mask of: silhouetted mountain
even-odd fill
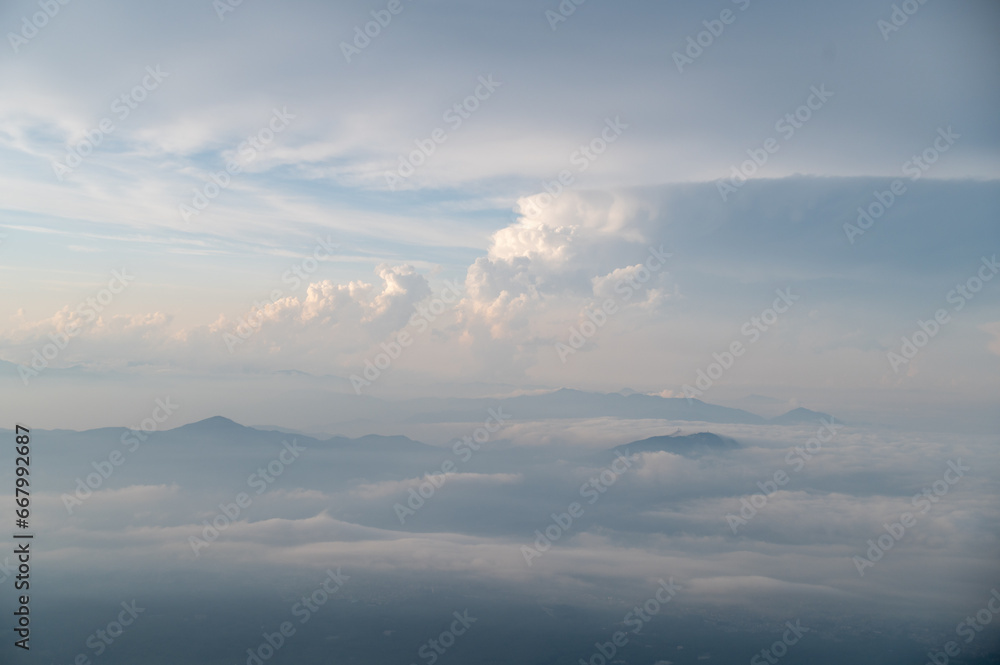
[[[722,453],[739,448],[740,444],[736,440],[709,432],[700,432],[687,435],[665,435],[652,437],[618,446],[608,451],[604,451],[598,454],[599,460],[611,462],[619,452],[623,455],[634,455],[650,452],[667,452],[693,458],[709,454]]]
[[[450,451],[401,436],[370,435],[357,438],[337,436],[325,440],[290,433],[246,427],[225,417],[217,416],[163,431],[131,431],[125,427],[93,429],[82,432],[37,430],[36,435],[45,439],[48,453],[59,456],[59,468],[72,469],[73,478],[60,478],[56,468],[49,468],[50,481],[73,487],[77,475],[94,471],[93,461],[106,458],[111,449],[123,453],[124,467],[101,485],[106,488],[121,488],[122,484],[169,485],[182,481],[186,486],[204,488],[216,487],[235,488],[245,487],[249,475],[280,461],[284,486],[341,487],[348,481],[396,480],[422,475],[429,469],[438,468]]]
[[[500,407],[515,420],[602,417],[615,417],[633,419],[661,419],[725,423],[760,424],[766,422],[762,417],[743,410],[709,404],[696,399],[666,398],[636,393],[625,395],[618,393],[594,393],[564,388],[548,393],[497,399],[438,399],[410,400],[401,404],[413,412],[408,420],[412,422],[473,422],[486,418],[487,409]]]
[[[814,423],[819,424],[823,419],[832,420],[833,416],[825,413],[813,411],[808,409],[799,407],[779,416],[769,419],[768,422],[775,424],[791,424]]]
[[[238,445],[242,442],[276,442],[295,439],[308,446],[316,448],[372,452],[399,452],[432,451],[437,449],[424,443],[402,436],[367,435],[357,438],[338,436],[321,439],[281,429],[272,429],[248,427],[219,415],[156,434],[161,439],[167,441],[180,437],[187,439],[193,438],[210,440],[220,445]]]
[[[207,433],[237,432],[244,429],[248,430],[253,428],[246,427],[230,419],[220,416],[214,416],[209,418],[175,428],[175,432]]]

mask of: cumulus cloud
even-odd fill
[[[413,306],[431,294],[429,282],[410,265],[391,266],[383,264],[376,267],[375,273],[379,280],[378,284],[356,281],[345,284],[335,284],[327,280],[307,285],[305,297],[288,296],[269,302],[264,302],[251,313],[253,328],[258,328],[262,339],[276,340],[293,338],[296,333],[312,328],[323,328],[327,331],[353,329],[355,341],[359,331],[368,330],[374,338],[403,327],[414,313]],[[221,316],[212,326],[212,332],[221,332],[233,329],[242,322]]]
[[[80,363],[94,368],[110,364],[121,366],[127,361],[121,355],[121,349],[143,350],[129,359],[136,360],[161,346],[170,339],[169,327],[173,316],[162,312],[138,314],[123,314],[99,313],[88,307],[83,311],[66,306],[49,317],[38,320],[27,320],[20,311],[12,319],[12,326],[0,332],[0,349],[5,349],[4,355],[9,360],[27,365],[37,361],[36,352],[46,358],[47,364],[54,367],[65,367]]]
[[[323,366],[331,370],[338,368],[336,357],[359,352],[384,340],[388,335],[405,327],[416,312],[414,306],[431,296],[429,280],[410,265],[380,265],[375,268],[376,282],[353,281],[341,284],[326,280],[306,285],[304,296],[289,295],[260,301],[239,316],[222,314],[211,324],[180,328],[172,325],[173,316],[162,312],[116,314],[109,305],[102,306],[91,299],[78,307],[64,306],[51,316],[36,320],[28,319],[21,310],[11,318],[9,327],[0,331],[0,348],[5,348],[4,357],[12,362],[31,363],[33,350],[69,338],[66,348],[50,363],[55,367],[66,367],[85,360],[90,367],[122,366],[125,356],[131,364],[169,364],[190,363],[194,366],[224,366],[231,362],[230,354],[221,353],[227,346],[263,350],[273,358],[270,370],[293,367],[310,357],[324,357]]]
[[[649,199],[623,193],[607,194],[564,192],[555,201],[548,194],[522,199],[519,204],[523,214],[512,223],[492,235],[487,255],[478,259],[469,267],[466,278],[467,298],[465,303],[471,318],[485,326],[494,338],[513,338],[521,342],[561,333],[582,308],[592,303],[595,298],[621,297],[613,293],[616,285],[634,276],[648,254],[647,246],[661,235],[649,223],[657,212]],[[635,300],[653,303],[662,301],[662,291],[650,283],[648,292]],[[662,284],[668,276],[666,271],[656,276],[655,283]]]
[[[950,331],[895,375],[884,355],[902,335],[912,333],[914,313],[934,310],[919,294],[949,286],[949,281],[920,269],[943,241],[955,245],[947,263],[963,273],[979,263],[980,249],[997,231],[990,218],[995,183],[953,184],[925,181],[910,186],[912,209],[898,209],[916,233],[903,239],[906,251],[892,252],[877,242],[843,251],[826,251],[833,228],[801,223],[804,216],[819,218],[852,210],[857,183],[804,178],[749,183],[741,189],[739,205],[723,206],[710,186],[671,186],[608,191],[565,191],[553,200],[523,199],[523,214],[493,232],[484,248],[450,265],[375,262],[372,277],[315,278],[299,292],[266,297],[268,285],[236,306],[231,291],[196,310],[224,309],[209,323],[179,310],[132,311],[107,329],[120,337],[114,352],[131,356],[136,366],[264,372],[289,369],[344,376],[357,372],[414,314],[413,308],[441,289],[440,277],[464,276],[463,302],[430,321],[414,352],[400,359],[372,391],[401,390],[415,382],[473,380],[514,385],[616,389],[625,386],[647,392],[678,391],[735,341],[748,342],[741,326],[771,305],[776,289],[790,289],[802,299],[713,386],[713,400],[732,400],[760,391],[777,377],[801,389],[786,397],[803,399],[802,388],[817,371],[836,384],[846,403],[861,389],[885,395],[898,388],[928,390],[961,365],[964,391],[982,395],[990,380],[982,342],[967,345],[965,324],[949,327]],[[970,204],[960,234],[943,237],[930,203],[938,198]],[[617,309],[566,363],[555,348],[585,326],[608,299]],[[31,347],[12,348],[26,339],[34,322],[14,320],[2,358],[22,363]],[[646,277],[650,247],[671,255],[665,267]],[[188,238],[182,248],[212,252],[212,241]],[[254,331],[229,354],[224,336]],[[91,364],[112,363],[110,352],[90,358]],[[986,302],[977,298],[962,313],[963,318]],[[834,369],[847,364],[859,369],[847,375]],[[851,292],[850,308],[835,294]]]

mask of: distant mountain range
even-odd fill
[[[404,436],[367,435],[356,438],[337,436],[326,438],[316,438],[281,430],[270,430],[263,428],[247,427],[225,417],[217,416],[162,432],[161,436],[167,436],[171,441],[214,440],[272,443],[287,439],[298,439],[303,445],[324,450],[396,452],[431,452],[439,449]]]
[[[768,422],[775,424],[791,424],[818,423],[822,420],[833,420],[833,416],[825,413],[814,411],[800,407],[792,410],[782,415],[770,419]]]
[[[302,487],[334,492],[388,481],[399,482],[446,469],[445,461],[455,468],[457,456],[451,445],[431,445],[403,436],[366,435],[355,438],[340,436],[313,436],[244,426],[225,417],[217,416],[170,429],[146,433],[113,427],[81,431],[34,429],[37,440],[46,442],[37,454],[48,472],[43,490],[65,492],[79,484],[81,478],[99,478],[94,471],[109,467],[109,451],[118,451],[127,462],[127,471],[98,482],[95,488],[120,489],[132,485],[171,487],[181,482],[185,488],[245,487],[251,474],[274,468],[276,458],[282,462],[272,474],[283,476],[282,487]],[[461,473],[521,477],[543,467],[576,461],[588,466],[607,466],[619,454],[666,452],[690,458],[721,455],[740,448],[738,441],[709,431],[700,423],[693,434],[654,436],[595,453],[568,446],[514,446],[499,438],[460,466]],[[451,400],[465,406],[469,411],[432,412],[434,418],[464,418],[482,423],[487,407],[516,419],[607,415],[668,418],[677,412],[719,418],[731,423],[741,412],[695,401],[671,400],[640,395],[604,395],[565,390],[543,395],[525,396],[481,404],[484,412],[478,412],[470,404],[480,405],[479,400]],[[793,422],[807,422],[814,413],[801,410],[788,415]],[[761,418],[748,414],[754,422],[763,422]],[[557,415],[545,412],[550,407]]]
[[[429,398],[403,401],[395,405],[409,414],[403,419],[408,422],[468,422],[483,418],[487,409],[500,407],[515,419],[531,420],[553,418],[616,417],[630,419],[658,419],[729,424],[792,424],[804,422],[819,422],[826,414],[799,408],[769,420],[745,410],[710,404],[697,399],[669,398],[632,392],[622,393],[596,393],[564,388],[553,392],[496,399],[484,398]]]
[[[764,423],[764,419],[747,411],[709,404],[696,399],[666,398],[636,393],[625,395],[618,393],[595,393],[563,388],[553,392],[496,399],[481,398],[473,399],[458,398],[427,400],[413,400],[402,403],[415,411],[407,420],[411,422],[440,422],[480,420],[488,408],[502,407],[514,419],[530,420],[599,417],[615,417],[631,419],[661,419],[726,423]]]
[[[734,439],[706,431],[684,435],[676,433],[651,437],[621,445],[598,454],[614,457],[616,453],[668,452],[692,457],[738,449],[741,445]],[[169,430],[159,435],[173,442],[211,441],[215,440],[229,442],[236,440],[247,443],[274,442],[289,436],[286,432],[269,431],[241,425],[227,418],[217,416]],[[402,436],[390,436],[370,435],[354,438],[336,436],[323,440],[305,436],[292,435],[306,446],[327,450],[369,452],[426,453],[442,449]],[[103,432],[107,430],[91,430],[91,432]]]
[[[487,417],[489,409],[500,409],[514,421],[603,417],[630,419],[655,419],[727,424],[799,424],[807,422],[819,422],[826,414],[799,408],[769,420],[759,415],[742,409],[722,406],[683,397],[669,398],[626,390],[616,393],[589,392],[566,388],[543,393],[494,398],[429,397],[392,401],[370,396],[329,390],[317,385],[308,389],[297,388],[286,391],[283,397],[296,400],[296,409],[322,415],[321,427],[308,426],[310,432],[343,430],[342,425],[350,424],[353,432],[364,432],[366,423],[420,423],[481,422]],[[45,370],[46,376],[84,380],[86,373],[82,367]],[[0,360],[0,378],[19,381],[16,364]],[[272,431],[291,431],[282,427],[270,427]],[[316,378],[302,374],[308,381]]]
[[[656,452],[666,452],[692,458],[700,457],[705,455],[722,453],[742,447],[736,440],[709,432],[700,432],[686,435],[675,434],[656,436],[617,446],[611,449],[597,454],[595,458],[602,463],[608,463],[620,454],[625,456]]]

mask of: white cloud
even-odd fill
[[[449,485],[504,485],[520,483],[523,479],[522,474],[500,473],[487,474],[481,473],[464,473],[450,472],[436,475],[433,481],[428,476],[424,476],[395,481],[384,481],[376,483],[364,484],[352,490],[351,494],[366,500],[385,498],[404,493],[411,488],[416,488],[426,482],[434,482],[435,487]]]
[[[567,191],[545,207],[538,208],[538,196],[520,201],[521,209],[533,213],[531,217],[523,216],[493,234],[487,255],[478,259],[469,267],[466,279],[468,309],[472,319],[485,325],[493,338],[510,338],[522,343],[563,334],[570,323],[575,322],[582,308],[598,300],[614,295],[614,285],[638,271],[636,262],[645,260],[655,232],[649,225],[656,212],[647,199],[624,193],[602,194]],[[648,292],[635,301],[660,302],[663,294],[651,284]],[[656,282],[661,283],[667,277],[665,272],[657,276]]]

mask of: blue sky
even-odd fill
[[[0,233],[0,359],[20,365],[73,319],[68,312],[101,289],[113,270],[128,267],[137,279],[51,363],[97,377],[117,373],[155,377],[300,371],[347,379],[406,327],[404,314],[440,293],[447,278],[463,285],[463,295],[371,389],[372,393],[459,392],[463,383],[495,385],[497,391],[562,387],[674,394],[739,335],[741,323],[768,307],[775,289],[793,287],[803,299],[720,384],[713,398],[735,400],[753,393],[850,407],[849,394],[894,401],[902,391],[919,391],[924,399],[986,400],[1000,362],[999,280],[986,288],[900,376],[885,355],[946,301],[947,293],[997,250],[1000,158],[997,118],[1000,10],[991,2],[925,3],[892,33],[878,23],[892,20],[893,3],[585,2],[558,24],[549,22],[559,3],[402,1],[401,9],[349,63],[341,46],[389,3],[245,2],[221,16],[211,1],[197,0],[150,6],[69,2],[28,40],[10,40],[39,9],[37,2],[7,2],[0,9],[6,44],[0,51]],[[674,255],[669,266],[565,364],[554,351],[612,283],[625,277],[661,243]],[[853,244],[842,229],[898,178],[908,190]],[[254,337],[229,354],[223,338],[252,305],[282,288]],[[744,186],[722,201],[717,184],[770,139],[778,146]],[[241,170],[204,211],[185,220],[179,211],[236,157]],[[393,191],[384,176],[440,127],[433,154]],[[339,246],[296,290],[281,278],[328,237]],[[915,181],[905,171],[908,160],[933,148],[941,130],[958,136]],[[101,141],[63,181],[52,168],[90,134]],[[240,143],[266,129],[276,109],[293,117],[257,150],[240,155]],[[817,87],[831,92],[789,136],[777,123],[806,104]],[[564,170],[573,180],[550,206],[528,211]],[[688,38],[708,45],[678,72],[674,52],[690,52]],[[446,114],[480,91],[459,127]],[[580,161],[580,148],[594,141],[602,154]],[[28,401],[15,373],[11,391]],[[499,84],[486,93],[480,77]]]

